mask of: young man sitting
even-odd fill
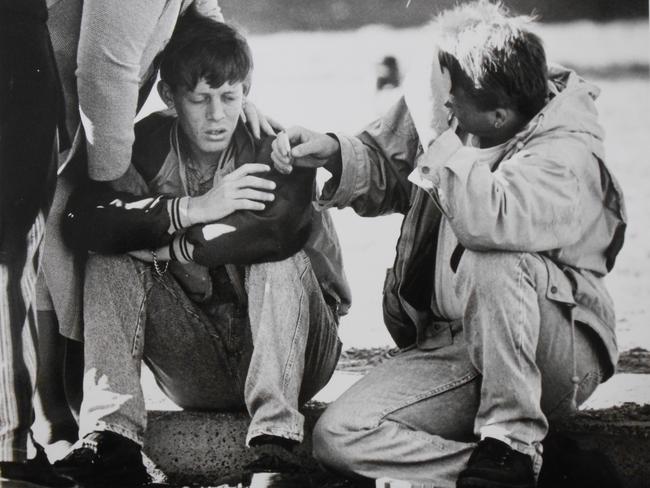
[[[240,119],[243,98],[249,89],[252,61],[247,43],[232,27],[204,18],[185,18],[162,54],[159,93],[171,111],[152,114],[137,124],[132,165],[124,176],[109,185],[98,183],[71,199],[66,220],[66,235],[73,246],[94,251],[87,261],[84,297],[85,378],[80,420],[80,441],[56,467],[58,471],[81,481],[137,482],[147,480],[140,453],[147,417],[140,382],[141,359],[149,366],[162,390],[177,404],[186,409],[227,410],[246,408],[252,417],[246,441],[249,446],[275,444],[289,448],[303,440],[303,417],[297,409],[328,382],[339,357],[338,320],[350,305],[350,294],[344,275],[338,240],[328,213],[313,211],[314,170],[284,176],[269,167],[271,139],[255,141]]]
[[[325,206],[352,207],[364,217],[396,212],[405,214],[395,264],[387,276],[384,298],[385,322],[402,352],[376,368],[333,403],[319,420],[314,433],[315,457],[333,468],[371,478],[390,477],[441,487],[534,488],[549,422],[572,413],[614,369],[617,358],[614,310],[602,278],[610,271],[623,240],[625,217],[622,194],[604,162],[603,134],[594,103],[599,90],[565,69],[548,68],[541,40],[529,30],[528,19],[510,16],[499,4],[480,1],[445,12],[433,23],[439,37],[430,74],[419,92],[406,91],[406,98],[357,137],[323,135],[300,128],[291,128],[274,142],[273,160],[281,168],[324,165],[334,176],[323,189],[321,201]]]

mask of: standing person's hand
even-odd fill
[[[278,134],[277,138],[273,141],[271,157],[277,170],[285,174],[291,172],[293,166],[316,168],[324,166],[327,161],[340,150],[340,144],[335,138],[322,133],[315,132],[299,126],[292,126]]]
[[[268,135],[275,135],[277,131],[284,129],[281,124],[270,117],[264,115],[254,103],[247,99],[246,99],[242,108],[242,119],[245,122],[255,138],[260,139],[262,132]]]
[[[271,202],[275,198],[272,192],[276,186],[275,182],[252,175],[267,172],[271,169],[267,164],[249,163],[238,168],[224,177],[211,189],[203,195],[191,198],[188,209],[189,217],[192,224],[214,222],[224,218],[238,210],[263,211],[266,207],[265,202]]]

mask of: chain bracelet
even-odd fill
[[[162,268],[157,258],[156,252],[152,250],[151,249],[151,253],[153,258],[153,265],[154,269],[158,276],[162,277],[166,272],[168,269],[169,265],[169,261],[165,261],[164,268]]]

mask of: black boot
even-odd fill
[[[8,488],[73,488],[77,486],[73,481],[59,475],[54,471],[45,454],[42,447],[37,445],[36,447],[37,453],[34,458],[23,462],[0,462],[0,486]]]
[[[487,437],[479,443],[469,459],[467,467],[460,473],[457,483],[457,488],[535,488],[535,479],[531,457],[510,448],[506,443],[492,438]]]
[[[108,431],[91,433],[76,443],[68,455],[54,463],[54,468],[59,474],[69,477],[86,486],[140,486],[151,480],[142,461],[141,447],[136,443],[120,435]]]

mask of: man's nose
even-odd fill
[[[208,104],[207,115],[210,120],[218,120],[224,117],[224,108],[222,103],[218,100],[213,100]]]

